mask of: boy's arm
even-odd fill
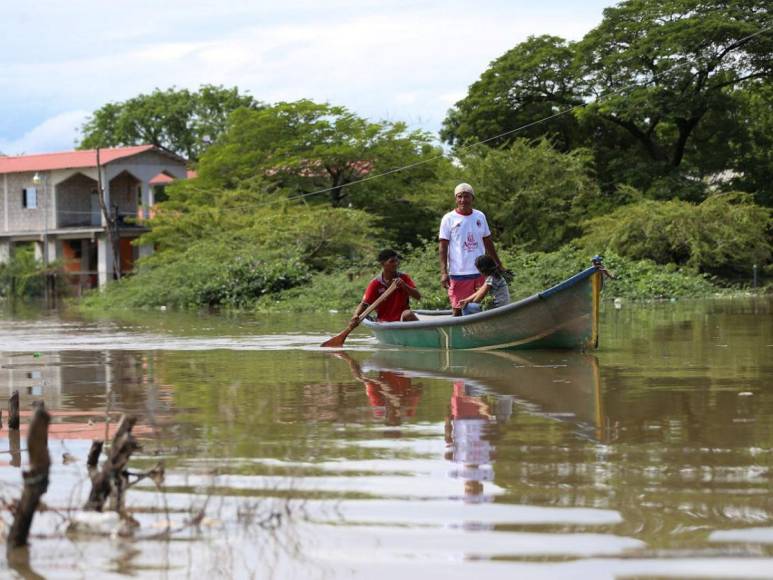
[[[395,283],[398,288],[402,288],[408,295],[411,298],[415,300],[421,300],[421,295],[419,291],[418,291],[410,278],[408,278],[409,282],[399,277],[395,279]]]
[[[360,324],[359,317],[362,313],[369,305],[369,304],[363,301],[359,304],[355,310],[351,319],[350,320],[350,326],[353,328]]]

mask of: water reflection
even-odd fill
[[[151,485],[134,488],[128,497],[145,531],[170,518],[179,524],[203,505],[210,505],[209,526],[162,544],[135,542],[124,548],[109,541],[76,539],[63,545],[55,512],[40,513],[30,562],[38,573],[53,574],[65,564],[78,576],[83,569],[151,577],[161,571],[184,576],[190,570],[217,570],[212,574],[267,576],[267,560],[287,577],[388,576],[421,577],[429,569],[449,576],[546,577],[678,576],[685,569],[702,576],[764,577],[773,557],[770,450],[773,446],[772,328],[769,310],[721,306],[627,308],[608,313],[602,350],[595,355],[560,351],[507,353],[380,350],[367,338],[356,336],[350,351],[333,353],[316,350],[321,339],[278,326],[279,335],[259,334],[262,322],[245,321],[228,337],[228,322],[197,318],[178,337],[164,338],[171,320],[111,327],[106,335],[74,319],[37,321],[11,321],[12,337],[25,336],[24,348],[0,353],[0,400],[19,389],[23,412],[41,397],[54,415],[50,444],[55,469],[45,503],[60,512],[80,503],[78,491],[88,487],[84,462],[91,438],[110,435],[103,417],[129,412],[141,415],[138,431],[146,450],[136,460],[150,468],[162,455],[167,463],[167,492],[161,497]],[[0,484],[7,500],[19,490],[25,433],[0,431]],[[281,512],[282,525],[270,533],[255,523]],[[38,335],[46,349],[35,349]]]
[[[452,384],[463,381],[467,390],[477,390],[482,396],[491,395],[496,402],[495,408],[509,417],[509,412],[501,410],[511,408],[513,401],[531,412],[574,423],[582,432],[600,439],[604,437],[604,423],[611,421],[604,416],[599,364],[595,356],[582,353],[563,351],[490,352],[416,350],[378,351],[366,361],[366,368],[388,368],[408,376],[432,378],[447,377]]]
[[[399,372],[383,369],[378,371],[375,376],[369,376],[363,373],[360,363],[345,352],[337,352],[332,355],[346,362],[351,370],[353,379],[362,383],[365,387],[365,392],[375,418],[384,420],[386,426],[399,426],[405,418],[415,417],[417,407],[421,399],[421,386],[414,384],[410,378]],[[391,432],[398,436],[401,432],[396,430]]]

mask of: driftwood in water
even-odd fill
[[[97,469],[99,457],[102,451],[104,444],[103,440],[93,440],[87,459],[87,466],[90,472]]]
[[[9,532],[7,544],[7,550],[26,545],[33,518],[41,497],[47,491],[49,480],[49,470],[51,462],[47,445],[50,416],[41,403],[36,410],[31,423],[28,438],[28,448],[30,469],[22,473],[24,485],[22,496],[14,515],[14,520]]]
[[[17,390],[15,390],[12,395],[9,399],[9,420],[8,424],[9,430],[19,430],[20,423],[19,408],[19,394]]]
[[[112,442],[109,454],[101,469],[95,475],[92,481],[92,488],[84,509],[95,511],[102,511],[105,501],[113,494],[117,510],[121,508],[123,491],[126,487],[127,480],[126,467],[132,453],[141,448],[131,433],[132,428],[136,422],[136,417],[122,417]]]
[[[11,430],[8,432],[9,444],[9,449],[11,457],[10,463],[13,467],[21,467],[21,441],[20,432],[17,430]]]

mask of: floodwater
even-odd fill
[[[773,298],[751,298],[604,307],[600,349],[592,354],[557,352],[472,353],[381,349],[363,330],[350,335],[345,351],[328,352],[317,346],[345,325],[345,314],[253,318],[158,312],[121,321],[85,320],[72,315],[8,309],[0,320],[0,407],[15,389],[21,393],[22,434],[8,432],[6,410],[0,437],[0,488],[5,535],[11,518],[7,505],[21,494],[21,470],[26,464],[25,428],[33,401],[42,399],[53,416],[48,440],[53,464],[44,510],[34,520],[28,551],[0,564],[0,577],[51,578],[121,577],[148,578],[539,578],[773,578]],[[135,432],[144,447],[130,462],[131,471],[146,471],[162,461],[167,472],[161,488],[148,478],[129,488],[125,502],[139,525],[126,537],[106,523],[103,533],[67,531],[90,489],[85,460],[92,439],[105,437],[122,412],[139,416]]]

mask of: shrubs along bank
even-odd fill
[[[353,310],[361,298],[364,288],[377,272],[377,264],[363,261],[335,271],[313,273],[299,261],[256,262],[240,261],[190,269],[189,263],[181,262],[174,268],[157,269],[146,274],[130,277],[112,285],[107,292],[93,293],[82,301],[82,307],[91,310],[106,310],[168,307],[181,309],[207,306],[263,312]],[[707,275],[687,272],[674,267],[663,267],[649,260],[630,260],[614,254],[606,254],[605,263],[617,278],[607,283],[605,298],[622,297],[633,299],[709,297],[721,292],[738,291],[720,286]],[[525,252],[503,249],[500,253],[503,261],[517,274],[510,287],[514,298],[524,297],[548,287],[589,266],[590,254],[578,248],[568,247],[553,253]],[[436,244],[429,243],[406,252],[401,269],[411,274],[422,292],[422,299],[416,306],[422,308],[447,308],[447,297],[440,285]]]

